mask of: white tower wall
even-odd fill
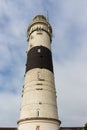
[[[29,44],[28,51],[33,47],[37,46],[41,46],[41,45],[45,47],[46,47],[51,50],[51,46],[49,46],[50,44],[50,39],[48,34],[47,36],[47,32],[40,30],[42,31],[34,31],[31,35],[29,40]]]

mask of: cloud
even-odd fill
[[[62,60],[62,63],[59,63],[55,61],[54,60],[55,64],[55,73],[56,85],[58,97],[58,101],[59,111],[60,118],[62,121],[62,126],[83,126],[85,123],[87,119],[86,110],[87,110],[87,106],[86,102],[87,96],[86,92],[87,90],[87,81],[86,79],[87,75],[87,71],[86,67],[87,65],[87,61],[85,56],[87,55],[86,49],[85,49],[87,46],[86,44],[83,44],[83,46],[80,46],[82,47],[78,49],[76,57],[75,57],[72,59]]]
[[[59,7],[57,10],[58,10],[58,12],[52,11],[53,15],[52,16],[53,18],[51,22],[52,22],[54,33],[52,45],[53,55],[53,57],[55,72],[56,85],[57,89],[58,101],[59,111],[58,109],[60,119],[62,122],[61,126],[83,126],[87,120],[86,110],[87,110],[86,100],[87,98],[86,94],[87,88],[87,83],[86,79],[87,75],[87,68],[86,70],[87,62],[87,57],[86,59],[87,53],[87,49],[86,51],[87,45],[87,19],[87,13],[86,15],[87,8],[86,10],[87,1],[68,1],[69,0],[64,1],[62,0],[61,2],[57,1],[54,5],[56,10],[56,7]]]
[[[86,123],[87,117],[86,112],[87,108],[86,101],[87,95],[86,97],[87,86],[86,88],[87,84],[86,77],[84,76],[87,76],[85,71],[85,74],[82,69],[83,68],[87,67],[83,65],[81,66],[78,65],[80,65],[79,63],[75,63],[71,62],[72,63],[68,62],[70,63],[64,63],[64,64],[61,68],[61,66],[57,64],[56,73],[55,72],[56,83],[58,98],[59,113],[61,121],[62,121],[62,125],[65,126],[80,126],[84,125],[85,121]],[[66,118],[66,123],[65,121]],[[71,121],[73,120],[74,122]],[[79,68],[77,67],[79,66]]]
[[[4,93],[0,93],[0,107],[1,105],[0,109],[1,113],[0,111],[0,127],[7,127],[8,126],[13,127],[17,126],[17,122],[15,122],[19,119],[19,115],[20,101],[20,96],[18,96],[14,94],[7,92],[9,93],[5,92],[2,92]]]

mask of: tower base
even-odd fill
[[[59,120],[46,118],[47,119],[43,118],[35,118],[37,119],[33,118],[29,119],[28,118],[26,119],[22,120],[24,119],[18,121],[18,126],[19,124],[18,129],[19,130],[59,130],[59,127],[61,122]]]

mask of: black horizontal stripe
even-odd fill
[[[52,59],[51,51],[47,48],[42,46],[35,46],[37,47],[33,47],[28,53],[27,56],[26,71],[26,72],[30,70],[30,69],[39,68],[44,68],[49,70],[53,72],[53,68]]]

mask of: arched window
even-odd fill
[[[39,117],[40,113],[39,107],[37,110],[37,117]]]

